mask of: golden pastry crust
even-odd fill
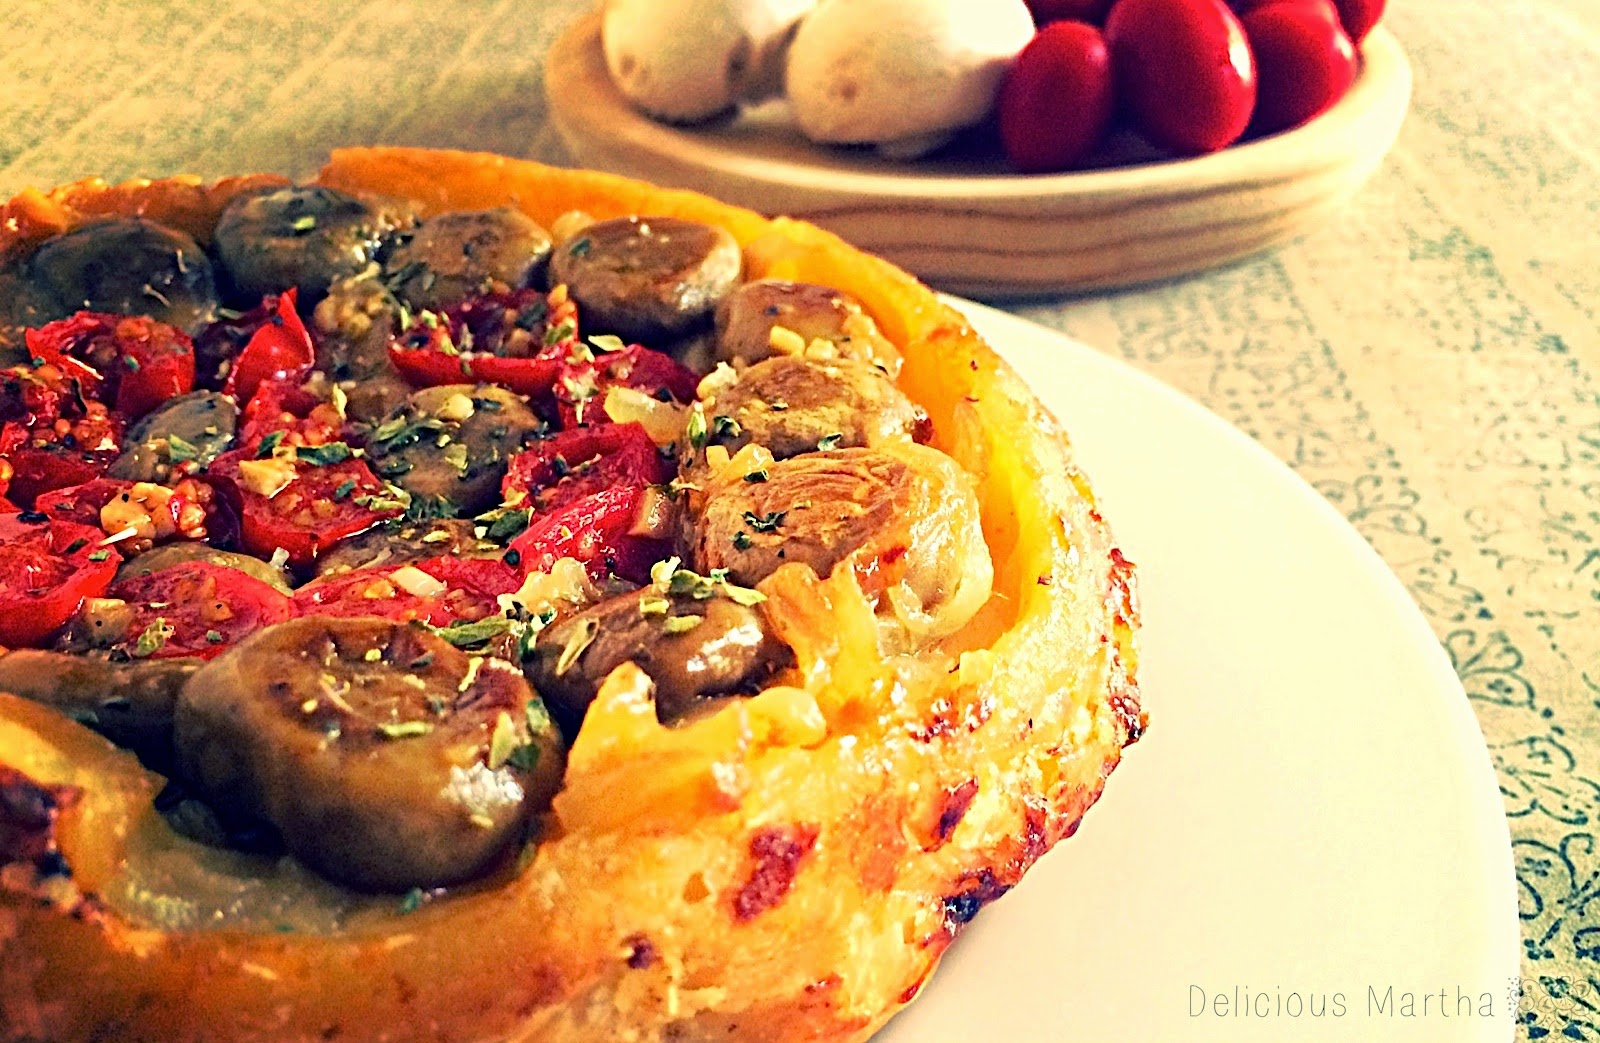
[[[906,358],[898,385],[932,417],[933,442],[974,475],[995,573],[993,597],[966,627],[916,656],[880,656],[872,609],[849,568],[824,579],[790,564],[763,581],[774,623],[798,660],[765,691],[682,728],[656,724],[646,677],[628,665],[611,675],[582,725],[542,840],[524,868],[408,912],[366,909],[335,930],[161,930],[128,916],[128,893],[147,860],[193,854],[166,833],[150,802],[161,780],[87,730],[29,702],[0,695],[0,876],[0,1041],[196,1043],[200,1041],[791,1040],[863,1040],[913,998],[960,927],[1075,827],[1144,723],[1135,680],[1133,568],[1119,552],[1056,422],[961,317],[908,275],[814,227],[619,178],[478,154],[395,149],[337,151],[319,177],[323,185],[414,200],[424,213],[514,204],[548,227],[561,213],[674,215],[726,227],[744,247],[747,276],[819,282],[854,294]],[[0,256],[95,214],[169,208],[191,216],[198,236],[237,181],[208,189],[189,181],[79,186],[10,203]]]

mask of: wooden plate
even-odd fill
[[[1058,175],[1017,175],[978,153],[911,162],[886,160],[870,150],[817,147],[798,134],[783,102],[766,103],[720,121],[688,127],[658,123],[635,110],[612,84],[601,55],[598,14],[577,21],[554,43],[546,63],[546,85],[552,119],[578,163],[702,192],[767,213],[803,217],[895,262],[939,288],[979,297],[1015,297],[1111,287],[1163,279],[1228,262],[1306,232],[1330,215],[1369,177],[1397,137],[1411,91],[1411,67],[1396,40],[1380,27],[1363,44],[1363,69],[1351,90],[1334,108],[1304,127],[1199,158],[1160,162],[1127,141],[1113,143],[1108,160],[1133,164]]]

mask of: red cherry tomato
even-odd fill
[[[671,548],[670,540],[632,534],[648,491],[644,485],[615,485],[607,489],[573,500],[560,508],[536,516],[528,528],[512,542],[507,560],[516,561],[524,573],[548,572],[557,560],[566,556],[578,560],[597,581],[610,572],[634,582],[646,582],[651,565],[669,555]]]
[[[344,425],[343,418],[332,402],[305,390],[297,378],[275,378],[261,381],[254,394],[244,406],[237,445],[241,449],[254,450],[267,435],[281,431],[284,444],[314,446],[337,441],[341,438]]]
[[[169,399],[193,390],[195,379],[195,360],[192,340],[180,330],[147,317],[114,315],[84,311],[24,334],[31,355],[62,367],[70,378],[78,380],[84,394],[115,406],[128,420],[136,419]]]
[[[273,315],[256,329],[235,360],[224,386],[224,392],[233,395],[240,401],[249,401],[262,382],[271,379],[302,380],[315,363],[314,344],[296,310],[297,290],[291,287],[277,298]]]
[[[5,451],[14,471],[8,496],[19,504],[32,505],[38,497],[54,490],[88,482],[102,476],[118,454],[118,450],[85,450],[64,445],[41,445],[29,444]]]
[[[1061,171],[1078,165],[1104,141],[1113,113],[1113,79],[1109,52],[1102,34],[1095,27],[1075,20],[1052,23],[1039,31],[1020,53],[1002,85],[997,106],[998,131],[1006,157],[1015,168],[1026,173]]]
[[[503,503],[510,508],[529,507],[536,513],[558,509],[576,499],[596,493],[617,484],[660,484],[670,480],[672,471],[640,424],[631,422],[586,428],[575,428],[537,442],[512,458],[502,484]]]
[[[295,617],[295,607],[289,596],[242,571],[206,562],[190,561],[124,580],[111,586],[109,596],[126,601],[133,611],[133,620],[124,639],[115,646],[137,658],[213,658],[256,630]]]
[[[257,454],[239,450],[219,455],[206,474],[227,497],[239,520],[239,538],[248,552],[269,559],[281,547],[294,565],[309,565],[323,549],[403,512],[399,507],[387,502],[387,489],[360,458],[335,459],[344,443],[333,443],[328,446],[299,448],[295,457],[283,460],[295,471],[292,480],[268,494],[260,490],[265,483],[246,477],[247,470],[263,471],[254,465],[268,462],[252,460]]]
[[[1251,134],[1272,134],[1304,123],[1331,107],[1348,90],[1356,75],[1359,60],[1330,0],[1279,0],[1253,9],[1242,18],[1256,61],[1258,81],[1257,105],[1249,127]]]
[[[436,594],[415,594],[393,581],[392,574],[405,565],[357,569],[310,583],[296,590],[293,598],[301,615],[354,616],[376,616],[401,621],[420,620],[434,626],[445,626],[460,620],[475,621],[499,613],[496,595],[515,591],[520,586],[521,574],[496,559],[461,559],[442,557],[418,562],[411,566],[446,584],[446,589]]]
[[[1334,0],[1341,24],[1352,41],[1358,47],[1370,32],[1380,21],[1385,11],[1386,0]]]
[[[0,645],[11,647],[39,647],[75,614],[85,598],[101,596],[109,587],[122,560],[114,548],[99,546],[105,534],[96,528],[33,514],[0,514]]]
[[[1214,152],[1234,142],[1246,129],[1256,100],[1256,83],[1253,59],[1241,25],[1222,0],[1121,0],[1112,8],[1105,31],[1112,59],[1118,97],[1131,115],[1135,129],[1154,144],[1182,156]]]
[[[1112,6],[1113,0],[1027,0],[1027,4],[1036,25],[1042,27],[1050,23],[1065,20],[1084,22],[1097,26],[1103,25],[1106,16]]]

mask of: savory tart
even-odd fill
[[[0,214],[0,482],[0,753],[0,1039],[16,1042],[864,1039],[913,998],[959,930],[1077,825],[1144,722],[1136,686],[1134,582],[1055,421],[958,315],[911,277],[813,227],[606,175],[460,152],[340,150],[311,185],[269,177],[73,185],[17,197]]]

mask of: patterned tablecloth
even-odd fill
[[[1376,177],[1333,223],[1296,244],[1232,267],[1156,288],[1043,303],[1014,310],[1122,357],[1187,392],[1264,443],[1337,505],[1407,584],[1455,663],[1489,743],[1510,819],[1523,918],[1526,1038],[1600,1039],[1600,458],[1600,3],[1595,0],[1399,0],[1387,21],[1416,65],[1415,103],[1397,148]],[[0,194],[99,173],[112,178],[188,171],[210,175],[256,169],[308,175],[337,144],[377,142],[486,149],[562,162],[567,157],[546,120],[541,57],[554,36],[589,0],[357,0],[337,6],[309,0],[8,0],[0,9]]]

